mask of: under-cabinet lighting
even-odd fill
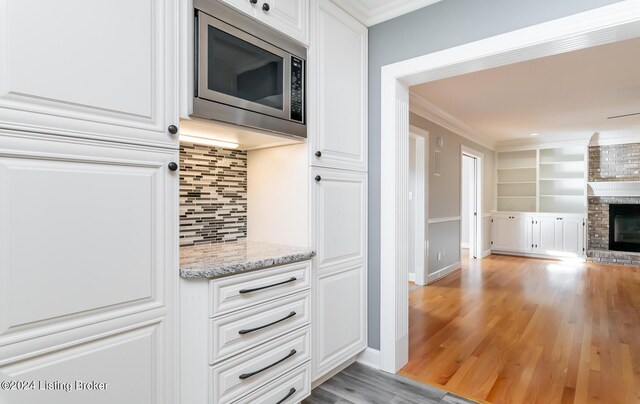
[[[531,133],[530,136],[539,136],[539,134],[537,133]]]
[[[239,144],[231,142],[218,140],[209,138],[180,134],[180,140],[189,142],[217,147],[236,149],[239,147]]]

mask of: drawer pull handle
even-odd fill
[[[257,331],[271,326],[277,324],[290,318],[295,316],[297,313],[293,311],[286,316],[280,319],[270,323],[251,329],[244,329],[239,331],[239,334],[242,335]]]
[[[263,368],[253,372],[242,374],[238,377],[242,380],[244,380],[258,374],[275,366],[283,362],[296,354],[298,352],[294,349],[292,349],[289,354],[288,354],[283,358]]]
[[[239,291],[240,294],[244,294],[253,292],[282,285],[292,282],[296,281],[298,279],[295,277],[291,277],[290,279],[277,283],[265,286],[247,289],[243,289]]]
[[[281,404],[287,400],[290,397],[294,394],[295,394],[296,390],[295,388],[291,388],[287,395],[277,402],[276,404]]]

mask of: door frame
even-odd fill
[[[460,227],[460,234],[462,238],[462,224],[463,220],[462,215],[464,201],[462,197],[463,193],[463,179],[464,171],[463,156],[467,156],[475,159],[476,165],[474,184],[476,214],[474,218],[475,223],[474,246],[473,252],[475,251],[474,259],[481,259],[483,252],[483,238],[482,240],[483,230],[482,222],[483,216],[483,187],[482,180],[484,176],[484,154],[472,148],[461,144],[460,159],[460,168],[461,172],[460,181],[460,210],[461,214]]]
[[[429,191],[428,184],[429,153],[428,152],[429,132],[414,125],[410,125],[409,136],[416,140],[416,167],[417,171],[416,184],[422,184],[417,186],[415,199],[416,203],[416,222],[420,224],[416,228],[415,251],[416,256],[415,259],[415,283],[418,285],[427,285],[428,281],[428,227],[427,223]],[[422,166],[422,169],[417,169]]]
[[[409,105],[409,86],[486,69],[640,37],[640,9],[638,0],[625,0],[620,2],[437,52],[386,65],[381,68],[381,129],[380,254],[380,369],[394,373],[408,363],[408,314],[407,215],[408,161]]]

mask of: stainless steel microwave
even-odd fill
[[[305,85],[306,49],[293,40],[215,0],[195,0],[195,76],[194,107],[192,116],[222,121],[291,137],[307,137],[305,106]]]

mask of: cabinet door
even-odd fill
[[[584,220],[577,218],[564,217],[559,221],[562,228],[561,249],[562,253],[578,256],[584,256]]]
[[[547,254],[551,254],[555,251],[559,251],[558,231],[557,233],[558,222],[556,218],[552,217],[536,217],[534,220],[534,234],[538,236],[534,238],[533,242],[534,244],[534,250],[536,253]]]
[[[310,109],[314,111],[310,119],[311,165],[363,171],[367,170],[367,28],[361,24],[329,0],[314,0],[311,13],[313,51],[310,57],[309,101]]]
[[[314,169],[312,175],[316,179],[312,185],[314,242],[317,253],[316,259],[317,271],[321,272],[328,268],[348,262],[353,261],[363,262],[366,257],[367,209],[367,177],[365,173],[326,169]]]
[[[507,251],[512,249],[513,244],[512,235],[513,231],[512,228],[512,224],[510,216],[494,216],[492,226],[492,239],[493,243],[492,248],[494,250],[503,250]]]
[[[262,4],[262,2],[258,3],[257,0],[255,4],[248,0],[219,0],[252,17],[257,18],[257,12],[259,8]]]
[[[3,0],[0,19],[0,72],[0,127],[38,132],[160,146],[177,146],[178,138],[167,131],[168,125],[177,124],[175,9],[177,0],[121,0],[99,1],[64,0]]]
[[[366,268],[361,262],[350,265],[338,268],[333,271],[319,274],[315,286],[316,309],[313,328],[315,333],[314,342],[314,353],[312,357],[313,379],[316,380],[324,374],[355,355],[366,348]]]
[[[264,0],[258,2],[259,8],[257,15],[259,19],[268,25],[283,33],[292,37],[302,43],[308,44],[308,27],[309,5],[309,0]],[[268,8],[267,12],[264,8]],[[247,0],[246,3],[251,3]]]
[[[511,220],[511,226],[513,234],[512,241],[512,249],[516,251],[526,252],[531,251],[531,218],[526,216],[512,216]]]
[[[175,151],[70,139],[2,132],[0,138],[0,221],[0,277],[0,284],[0,363],[11,362],[13,357],[22,360],[66,346],[101,339],[104,335],[118,333],[127,328],[140,328],[151,322],[164,325],[153,329],[153,339],[143,338],[147,343],[142,345],[151,359],[140,358],[141,362],[154,362],[152,366],[136,376],[146,380],[162,373],[162,383],[154,385],[162,392],[174,390],[174,318],[177,270],[177,202],[178,174],[167,170],[167,164],[178,159]],[[63,373],[74,380],[82,380],[103,364],[104,354],[91,355],[79,347],[84,359],[67,361]],[[129,363],[124,359],[130,351],[123,348],[104,365],[110,373],[128,372]],[[153,400],[147,398],[116,401],[110,402],[174,402],[174,397],[165,397],[165,393]],[[52,366],[47,374],[53,375],[60,367]],[[127,344],[139,348],[141,343]]]

